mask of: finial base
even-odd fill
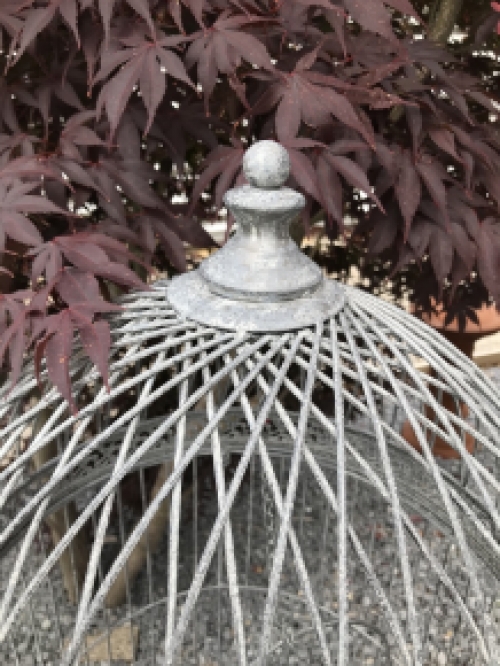
[[[167,287],[167,299],[179,315],[207,326],[225,330],[236,330],[259,333],[275,333],[308,327],[335,315],[344,306],[345,294],[343,286],[326,278],[314,293],[289,301],[258,302],[244,301],[220,296],[211,291],[208,284],[195,270],[172,279]]]

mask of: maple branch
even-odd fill
[[[5,242],[5,248],[4,252],[0,254],[0,267],[6,270],[0,273],[0,294],[5,294],[10,292],[16,275],[19,273],[17,267],[19,258],[24,252],[27,247],[9,238]]]

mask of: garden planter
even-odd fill
[[[500,330],[500,315],[495,306],[484,306],[476,311],[478,324],[468,320],[465,330],[460,331],[456,320],[445,327],[445,313],[440,311],[432,314],[424,314],[421,319],[427,324],[431,326],[460,350],[463,354],[472,359],[473,352],[475,343],[481,338],[494,333]],[[459,458],[460,454],[445,441],[438,436],[434,442],[432,449],[435,456],[440,458],[447,459]],[[422,451],[410,422],[406,421],[401,432],[405,439],[416,449]],[[441,399],[441,404],[450,412],[457,413],[457,407],[455,399],[449,394],[444,394]],[[471,453],[475,450],[475,439],[468,433],[465,438],[466,449]],[[465,419],[469,416],[469,410],[465,403],[460,403],[460,416]],[[426,406],[425,415],[430,419],[434,419],[434,413],[429,406]]]

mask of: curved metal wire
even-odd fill
[[[396,664],[428,665],[433,640],[425,628],[433,613],[424,610],[416,585],[420,566],[426,566],[447,598],[454,604],[464,632],[474,644],[477,664],[494,664],[499,656],[490,612],[500,570],[499,461],[500,394],[484,375],[440,336],[397,308],[351,288],[341,311],[313,327],[276,336],[220,331],[180,319],[166,302],[162,283],[150,292],[123,298],[123,310],[110,319],[113,339],[109,392],[82,354],[76,353],[70,368],[79,413],[74,416],[53,387],[40,399],[30,364],[13,390],[0,389],[0,460],[17,451],[15,459],[0,474],[0,564],[16,553],[7,582],[0,590],[0,647],[12,643],[26,608],[35,608],[44,587],[58,585],[53,569],[89,520],[94,526],[90,553],[72,618],[72,632],[60,641],[59,663],[68,666],[88,657],[87,635],[102,618],[104,601],[163,504],[170,497],[170,520],[166,529],[164,627],[158,640],[164,665],[175,665],[182,659],[189,631],[209,589],[213,589],[212,568],[218,569],[218,618],[228,613],[234,645],[231,664],[263,666],[276,658],[276,650],[299,649],[275,638],[290,580],[295,579],[310,626],[305,635],[316,642],[321,664],[344,666],[353,663],[355,646],[365,631],[351,616],[357,614],[357,576],[365,577]],[[273,554],[261,600],[259,644],[252,647],[247,626],[252,534],[257,514],[254,506],[244,509],[248,522],[244,539],[235,512],[241,497],[251,504],[256,466],[267,486],[277,522]],[[200,557],[195,556],[193,574],[181,585],[185,476],[207,457],[211,460],[215,503],[212,524],[203,537]],[[126,531],[122,523],[123,542],[105,569],[102,565],[117,506],[123,504],[121,486],[128,475],[165,461],[170,455],[171,471],[147,503],[144,486],[140,516]],[[323,561],[335,560],[337,569],[329,585],[335,596],[334,631],[326,619],[320,570],[312,566],[303,533],[308,492],[327,511],[321,540]],[[389,511],[394,576],[387,586],[371,533],[375,526],[357,512],[353,478],[369,489],[375,506]],[[95,488],[57,543],[41,557],[34,555],[45,522],[64,502],[66,488],[78,499],[90,487]],[[434,552],[432,543],[412,519],[413,505],[427,523],[444,529],[455,560],[453,567]],[[235,466],[229,479],[224,461],[231,446],[225,422],[237,407],[247,428],[239,438]],[[78,476],[115,441],[110,465],[103,476],[78,482]],[[438,437],[460,454],[454,463],[442,463],[433,456],[432,443]],[[35,474],[29,471],[35,457],[51,446],[59,446],[58,457]],[[443,392],[468,406],[470,419],[442,407]],[[400,433],[405,419],[412,425],[422,453],[412,448]],[[355,424],[371,434],[371,446],[361,446],[352,428]],[[279,448],[267,430],[270,422],[282,428]],[[132,603],[134,580],[127,581],[130,614],[140,612]],[[28,426],[34,429],[24,451],[19,448]],[[416,357],[430,366],[429,374],[415,368]],[[474,454],[465,447],[465,435],[475,438]],[[149,579],[149,609],[157,592]],[[149,578],[156,555],[148,550]],[[149,417],[151,410],[164,414],[163,418]],[[425,513],[426,496],[433,509]],[[434,604],[442,603],[436,588]]]

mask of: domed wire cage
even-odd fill
[[[12,459],[0,473],[0,659],[7,665],[87,664],[276,666],[303,663],[334,665],[495,665],[499,663],[497,617],[500,611],[499,478],[500,395],[485,375],[442,337],[405,312],[366,293],[325,280],[287,237],[288,224],[303,204],[301,196],[282,186],[288,172],[286,151],[271,142],[260,142],[246,153],[244,166],[251,185],[228,192],[226,202],[239,220],[239,233],[197,271],[123,298],[121,311],[110,318],[112,338],[109,391],[80,347],[69,367],[78,413],[74,415],[54,387],[39,396],[32,362],[14,388],[2,388],[0,460]],[[432,451],[438,439],[454,453],[449,461],[438,460]],[[419,447],[400,433],[406,420]]]

